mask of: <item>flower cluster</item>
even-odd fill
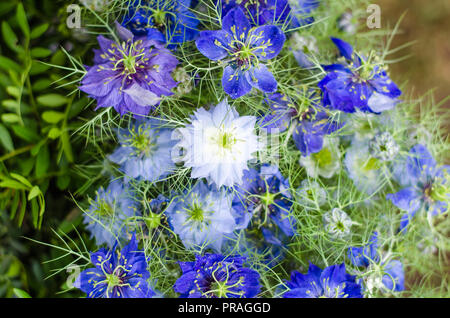
[[[79,89],[95,99],[98,107],[113,107],[119,114],[93,130],[115,128],[102,142],[94,145],[105,162],[97,172],[113,179],[106,189],[100,188],[84,213],[84,223],[100,251],[91,254],[92,267],[82,272],[75,285],[90,297],[156,297],[158,290],[164,290],[164,296],[188,298],[309,297],[357,298],[402,293],[405,289],[404,267],[412,258],[405,257],[408,244],[416,243],[418,232],[432,242],[444,235],[435,227],[437,215],[447,216],[450,194],[448,166],[440,166],[431,154],[440,155],[444,152],[423,142],[424,136],[413,124],[415,111],[400,103],[401,91],[388,75],[382,54],[361,52],[336,36],[352,38],[344,12],[333,12],[334,20],[329,17],[330,9],[315,0],[214,1],[130,0],[125,3],[113,40],[98,36],[100,49],[95,51],[94,66],[88,67]],[[327,49],[328,35],[339,51],[339,57]],[[413,222],[421,231],[405,231]],[[426,215],[426,226],[417,217]],[[324,30],[334,30],[332,34],[323,34]],[[128,241],[121,251],[118,246]]]

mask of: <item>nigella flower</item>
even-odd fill
[[[179,196],[175,197],[165,211],[170,225],[175,233],[179,236],[186,248],[193,249],[199,251],[210,248],[221,252],[222,244],[226,239],[231,237],[233,232],[236,228],[235,220],[232,214],[231,207],[232,197],[224,190],[217,190],[199,181],[194,187]]]
[[[258,295],[260,288],[260,276],[258,272],[252,269],[244,267],[245,258],[240,256],[226,256],[218,254],[207,254],[203,256],[197,255],[195,262],[178,262],[182,271],[182,275],[176,282],[173,289],[183,298],[252,298]]]
[[[335,208],[331,211],[327,212],[323,215],[323,221],[326,232],[333,238],[342,239],[348,237],[350,233],[350,229],[352,225],[352,221],[345,211]]]
[[[97,108],[104,107],[112,107],[122,115],[129,112],[146,116],[160,101],[163,95],[172,95],[171,89],[175,87],[177,83],[172,79],[171,74],[179,62],[173,55],[158,42],[143,38],[135,39],[132,33],[116,23],[117,30],[122,42],[118,43],[101,36],[97,37],[101,49],[95,50],[94,66],[87,68],[87,72],[81,82],[80,90],[97,100]]]
[[[169,226],[166,214],[164,212],[168,206],[169,200],[164,196],[160,194],[156,198],[152,199],[147,203],[146,208],[143,213],[143,220],[146,226],[149,237],[154,241],[160,238],[160,236],[168,230],[169,230]]]
[[[145,36],[150,40],[155,40],[163,43],[167,43],[170,47],[189,41],[194,40],[198,33],[198,27],[199,21],[195,15],[190,11],[191,5],[191,0],[131,0],[128,6],[129,10],[122,24],[131,30],[136,36]]]
[[[150,298],[158,295],[149,285],[148,280],[150,275],[147,269],[147,260],[143,250],[139,250],[135,235],[133,235],[130,242],[121,250],[117,249],[117,244],[114,245],[112,249],[101,249],[97,252],[91,253],[91,262],[95,267],[87,269],[80,273],[73,285],[86,293],[88,298]]]
[[[268,24],[282,25],[288,22],[292,19],[291,10],[288,0],[217,0],[222,2],[222,15],[225,16],[234,8],[239,7],[253,26],[256,26]]]
[[[139,205],[133,197],[133,193],[128,188],[125,184],[118,180],[113,180],[105,190],[102,186],[96,193],[95,200],[90,199],[90,207],[84,214],[84,221],[86,228],[91,234],[91,236],[95,238],[97,246],[107,244],[110,248],[117,240],[122,241],[127,238],[128,227],[126,223],[127,219],[140,214]]]
[[[348,256],[354,266],[369,268],[367,271],[371,273],[365,280],[365,285],[369,292],[373,292],[374,290],[387,291],[404,291],[404,275],[403,266],[401,262],[397,260],[383,260],[379,252],[378,237],[378,233],[374,232],[370,239],[368,244],[362,247],[350,247],[348,251]]]
[[[383,184],[383,178],[382,161],[371,154],[368,141],[359,141],[355,139],[347,150],[344,162],[349,177],[353,182],[356,188],[360,191],[371,195],[380,190]]]
[[[325,137],[323,141],[322,149],[317,153],[313,153],[308,156],[303,156],[299,159],[299,163],[306,169],[306,173],[312,178],[316,178],[319,176],[326,178],[331,178],[336,172],[340,170],[341,164],[341,152],[339,148],[339,139],[332,137]]]
[[[312,153],[317,153],[322,149],[324,136],[331,134],[342,126],[331,119],[329,115],[316,103],[315,99],[317,99],[314,94],[310,96],[306,102],[310,104],[304,111],[299,111],[297,106],[285,95],[278,93],[274,93],[264,100],[270,107],[269,113],[260,119],[259,124],[262,128],[268,129],[270,133],[274,128],[281,132],[291,126],[294,132],[292,132],[295,145],[301,152],[303,156],[308,156]]]
[[[164,127],[164,121],[157,119],[138,118],[131,124],[129,128],[120,128],[118,131],[118,137],[120,145],[109,157],[111,161],[120,165],[121,171],[125,174],[126,178],[130,178],[139,180],[154,181],[160,180],[168,175],[175,169],[175,165],[172,159],[172,149],[176,142],[172,140],[172,130]]]
[[[399,147],[396,142],[392,135],[388,132],[383,132],[376,135],[369,143],[370,151],[373,156],[378,159],[384,162],[392,161],[395,158],[399,151]]]
[[[386,110],[392,109],[398,102],[398,98],[401,94],[400,90],[397,86],[388,76],[385,70],[382,66],[372,54],[368,58],[358,55],[353,49],[351,45],[337,38],[332,38],[333,42],[338,48],[342,57],[346,62],[342,64],[335,64],[324,66],[327,75],[320,81],[318,85],[323,94],[322,99],[324,107],[325,106],[345,112],[352,113],[359,109],[365,112],[380,113]]]
[[[309,265],[308,274],[302,274],[296,271],[292,272],[291,276],[291,280],[286,282],[288,289],[288,291],[283,294],[283,298],[362,298],[361,287],[355,280],[355,276],[349,275],[346,271],[345,265],[343,262],[342,264],[329,266],[323,270],[312,264]]]
[[[297,202],[303,207],[320,209],[318,208],[326,203],[327,197],[327,193],[325,189],[319,185],[316,181],[312,181],[304,178],[296,192],[298,197]]]
[[[396,169],[395,175],[397,176],[397,180],[404,188],[394,194],[389,194],[385,197],[390,200],[396,206],[407,213],[403,215],[400,226],[400,230],[404,230],[418,211],[423,211],[430,216],[435,216],[448,210],[448,203],[450,198],[450,194],[448,178],[450,171],[450,166],[437,167],[436,162],[425,146],[418,144],[411,149],[404,163],[400,164]]]
[[[228,12],[222,21],[222,30],[214,31],[202,31],[196,42],[197,47],[200,52],[208,58],[214,61],[222,60],[225,66],[222,78],[222,84],[224,91],[233,98],[238,98],[250,92],[253,87],[267,93],[272,93],[276,91],[277,87],[277,83],[274,77],[263,62],[274,58],[280,53],[285,41],[285,36],[282,30],[278,27],[274,25],[266,25],[258,27],[252,27],[250,22],[240,7],[236,7]]]
[[[296,224],[295,220],[291,214],[292,202],[291,195],[289,192],[289,181],[282,176],[278,167],[265,164],[258,169],[250,169],[244,172],[243,183],[235,188],[236,193],[233,202],[233,207],[238,225],[240,229],[247,229],[248,232],[258,231],[264,239],[272,244],[282,245],[282,236],[292,237],[295,234]]]
[[[175,131],[174,138],[179,140],[176,149],[181,149],[181,157],[176,161],[183,161],[185,167],[192,168],[191,178],[206,178],[209,183],[215,183],[218,188],[224,185],[229,187],[242,182],[243,171],[248,168],[248,162],[256,158],[256,153],[261,147],[255,132],[255,126],[256,118],[252,116],[244,116],[240,117],[235,108],[228,105],[225,99],[221,103],[207,111],[203,108],[198,109],[191,118],[191,123],[184,128],[180,128]]]

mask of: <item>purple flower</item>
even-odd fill
[[[260,292],[259,273],[252,269],[244,267],[245,258],[240,256],[225,256],[218,254],[207,254],[204,256],[197,255],[195,262],[179,262],[182,271],[182,275],[176,282],[174,286],[174,290],[179,293],[181,298],[253,298]]]
[[[150,275],[147,269],[147,260],[143,250],[140,251],[134,234],[130,243],[121,250],[117,250],[117,243],[111,250],[103,249],[91,254],[91,262],[96,267],[87,269],[80,273],[73,285],[86,293],[88,298],[150,298],[157,294],[149,287],[148,280]]]
[[[314,95],[310,97],[312,105],[302,112],[298,111],[296,105],[286,96],[276,92],[264,100],[270,105],[270,112],[260,120],[260,126],[269,130],[278,129],[281,133],[293,124],[293,139],[296,146],[301,152],[303,156],[307,156],[313,153],[317,153],[322,149],[324,136],[332,133],[343,126],[332,120],[325,110],[318,105],[314,100]]]
[[[345,265],[343,262],[342,264],[329,266],[323,270],[312,264],[309,265],[308,274],[302,274],[296,271],[292,272],[290,281],[286,282],[286,284],[289,290],[283,294],[283,298],[358,298],[362,298],[361,287],[356,281],[354,276],[347,274]]]
[[[273,75],[264,64],[259,62],[271,59],[277,56],[283,47],[285,40],[285,36],[283,32],[279,27],[272,25],[266,25],[252,28],[251,24],[239,6],[227,12],[229,13],[222,20],[222,30],[212,31],[201,31],[199,37],[196,41],[197,48],[201,53],[213,61],[224,60],[225,64],[222,79],[223,90],[233,98],[238,98],[250,92],[253,87],[258,89],[264,92],[271,93],[275,92],[277,88],[277,83]]]
[[[450,166],[437,167],[436,162],[425,146],[418,144],[411,149],[406,160],[395,167],[394,175],[397,176],[398,182],[405,187],[396,193],[387,195],[386,198],[390,200],[396,206],[400,209],[406,211],[401,220],[400,229],[402,231],[406,228],[410,221],[420,209],[433,216],[443,213],[448,209],[448,201],[450,198],[450,194],[448,182],[448,176],[450,172]]]
[[[178,84],[172,79],[171,74],[179,62],[161,43],[143,38],[135,39],[131,32],[116,23],[117,30],[122,42],[118,43],[101,36],[97,37],[101,49],[95,51],[94,61],[95,65],[87,68],[87,73],[81,81],[80,90],[97,100],[97,108],[104,107],[112,107],[122,115],[128,112],[141,115],[147,115],[160,101],[163,95],[172,95],[171,89]]]
[[[295,234],[296,224],[295,219],[291,216],[292,202],[291,195],[289,192],[289,181],[283,177],[276,166],[263,165],[259,170],[253,169],[245,170],[243,178],[243,183],[235,188],[236,193],[233,202],[232,206],[236,216],[236,220],[239,229],[247,229],[248,233],[254,235],[256,230],[259,234],[260,238],[272,244],[278,245],[282,246],[284,237],[291,237]]]
[[[324,106],[343,111],[343,112],[352,113],[358,110],[365,112],[380,113],[386,110],[392,109],[398,102],[398,98],[401,94],[400,90],[394,82],[389,78],[384,69],[376,60],[372,55],[367,59],[360,56],[354,51],[351,45],[337,38],[332,38],[332,40],[338,48],[342,57],[345,59],[345,63],[328,65],[323,67],[327,74],[318,84],[323,93],[322,100]]]

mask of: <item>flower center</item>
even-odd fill
[[[152,16],[156,25],[160,26],[164,25],[166,18],[166,12],[158,9],[153,11],[153,15]]]
[[[365,172],[366,171],[376,170],[380,168],[380,162],[377,158],[371,157],[370,159],[365,162],[362,168]]]
[[[106,282],[108,285],[108,289],[118,286],[119,286],[123,283],[122,282],[121,278],[117,276],[113,273],[114,274],[106,274]]]
[[[114,210],[113,206],[104,199],[100,199],[98,203],[96,205],[96,209],[95,209],[94,213],[100,216],[109,216],[114,214]]]
[[[202,208],[199,205],[195,204],[194,204],[189,212],[190,216],[191,219],[197,222],[202,222],[204,219],[204,212]]]
[[[149,215],[146,217],[145,222],[148,228],[150,229],[154,229],[158,228],[161,224],[161,217],[160,215],[155,213],[149,212]]]
[[[327,148],[323,148],[320,152],[312,154],[310,155],[312,156],[314,160],[320,168],[323,168],[331,164],[333,160],[333,157],[331,151]]]

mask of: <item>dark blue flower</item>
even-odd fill
[[[117,240],[122,241],[127,237],[127,219],[136,216],[140,214],[138,202],[133,198],[134,194],[124,183],[119,180],[113,180],[105,190],[102,186],[96,193],[95,200],[90,200],[90,207],[84,214],[84,221],[86,228],[91,234],[91,236],[95,238],[97,246],[107,244],[110,248]]]
[[[264,165],[257,169],[252,169],[244,171],[243,182],[241,185],[235,187],[235,194],[232,205],[238,227],[238,229],[246,229],[250,235],[260,235],[266,242],[280,246],[283,245],[283,236],[291,237],[295,234],[296,224],[295,219],[291,216],[292,200],[289,191],[289,181],[283,177],[276,166]]]
[[[131,124],[129,128],[122,128],[118,130],[118,137],[120,145],[109,157],[111,161],[120,165],[120,168],[127,178],[139,180],[158,181],[172,173],[175,168],[175,164],[172,160],[172,149],[176,142],[172,140],[172,130],[164,126],[164,121],[157,119],[138,118]]]
[[[311,23],[315,20],[310,16],[312,11],[318,7],[320,1],[314,0],[298,0],[294,1],[284,0],[217,0],[222,3],[222,15],[225,16],[228,12],[237,7],[241,8],[253,26],[258,26],[268,24],[278,25],[286,29],[297,28]]]
[[[103,249],[91,254],[91,262],[95,267],[87,269],[80,273],[73,285],[86,293],[88,298],[149,298],[157,295],[150,287],[148,281],[150,275],[147,269],[147,260],[143,250],[139,250],[135,235],[132,236],[130,243],[121,250],[117,250],[117,243],[111,250]]]
[[[368,277],[366,281],[366,287],[369,289],[376,287],[381,288],[382,291],[386,290],[391,291],[404,291],[404,275],[403,264],[398,260],[389,260],[387,261],[383,260],[379,252],[378,237],[378,233],[374,232],[368,244],[362,247],[350,247],[348,251],[348,256],[352,263],[354,265],[358,267],[370,267],[374,273],[374,274]]]
[[[227,12],[229,13],[222,20],[222,30],[214,31],[201,31],[199,37],[196,41],[197,48],[201,53],[210,59],[215,61],[222,60],[229,57],[225,62],[225,66],[222,78],[222,85],[226,93],[233,98],[238,98],[250,92],[253,87],[265,92],[275,92],[277,88],[277,83],[273,75],[261,61],[269,60],[277,56],[283,47],[285,40],[285,36],[283,32],[279,27],[272,25],[266,25],[258,27],[252,27],[249,21],[239,6]]]
[[[181,298],[253,298],[260,292],[260,284],[259,282],[260,276],[258,272],[252,269],[242,266],[246,258],[239,256],[226,256],[218,254],[207,254],[204,256],[197,255],[195,262],[178,262],[182,271],[182,275],[176,282],[174,286],[174,290],[179,293]]]
[[[171,89],[178,84],[172,79],[171,74],[179,62],[171,53],[158,42],[145,39],[135,39],[130,31],[116,24],[119,36],[123,42],[117,43],[102,36],[97,37],[101,49],[95,50],[94,66],[87,68],[87,72],[81,82],[80,90],[97,100],[97,108],[104,107],[112,107],[122,115],[128,112],[141,115],[146,115],[159,104],[162,96],[172,95]]]
[[[286,286],[290,289],[282,295],[286,298],[362,298],[361,287],[355,280],[355,276],[350,275],[346,273],[345,263],[338,265],[333,265],[328,267],[323,270],[312,264],[309,265],[308,274],[302,274],[296,271],[292,272],[291,276],[291,280],[286,282]]]
[[[380,113],[386,110],[392,109],[398,102],[398,98],[401,94],[400,90],[397,86],[388,76],[385,70],[376,59],[371,54],[368,59],[357,54],[353,49],[351,45],[337,38],[331,38],[338,48],[342,57],[343,57],[346,63],[327,65],[323,67],[327,74],[318,84],[323,94],[322,99],[324,107],[325,106],[345,112],[352,113],[358,110],[365,112]]]
[[[264,100],[268,103],[270,108],[269,113],[260,120],[259,124],[261,127],[272,131],[277,128],[279,133],[287,129],[290,125],[294,125],[293,130],[293,139],[296,146],[301,152],[303,156],[307,156],[313,153],[317,153],[322,149],[324,136],[332,133],[343,126],[332,120],[325,110],[316,103],[314,95],[307,100],[312,104],[305,111],[299,112],[295,104],[286,96],[282,94],[275,93]]]
[[[446,166],[438,167],[435,160],[425,146],[418,144],[411,149],[408,156],[405,160],[395,167],[394,175],[397,177],[397,181],[405,187],[396,193],[387,195],[386,198],[390,200],[398,208],[407,212],[401,219],[400,230],[403,231],[418,211],[422,210],[431,216],[435,216],[448,210],[448,202],[450,198],[450,191],[448,181],[448,176],[450,172],[450,167]]]
[[[150,40],[154,40],[168,44],[170,48],[174,48],[178,44],[194,40],[198,33],[198,27],[199,21],[195,15],[190,11],[191,4],[191,0],[131,0],[130,2],[128,14],[126,15],[122,25],[130,29],[136,36],[146,36]]]

